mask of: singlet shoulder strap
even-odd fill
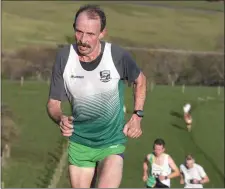
[[[164,164],[169,164],[168,159],[169,159],[169,155],[165,153],[163,153],[164,157]]]
[[[155,157],[153,153],[151,153],[150,156],[149,161],[151,165],[152,165],[155,160]]]

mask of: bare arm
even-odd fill
[[[198,172],[200,176],[202,179],[197,181],[196,179],[196,182],[200,184],[204,184],[209,182],[209,179],[203,167],[199,165],[197,165]]]
[[[150,157],[149,153],[145,158],[143,164],[143,174],[144,176],[148,175],[148,162]]]
[[[135,110],[143,110],[146,94],[146,81],[145,77],[141,71],[139,74],[139,75],[135,81],[134,88],[134,96]],[[141,124],[140,125],[142,118],[140,117],[136,114],[132,114],[131,118],[125,126],[123,130],[124,134],[132,138],[137,138],[141,136],[142,135]]]
[[[116,66],[121,78],[128,81],[128,84],[133,84],[134,94],[134,106],[135,110],[143,110],[146,94],[146,78],[143,73],[138,66],[135,61],[132,57],[130,53],[122,49],[118,48],[112,46],[112,54],[114,54],[115,62],[119,62],[116,65]],[[119,57],[117,61],[116,58],[116,57]]]
[[[173,159],[169,156],[168,162],[170,167],[171,168],[173,172],[169,175],[167,176],[169,179],[174,178],[180,176],[180,172]]]
[[[143,110],[144,106],[144,104],[146,96],[146,78],[142,72],[141,71],[138,77],[135,81],[134,86],[134,106],[135,110]]]
[[[201,179],[203,180],[200,180],[200,184],[204,184],[209,182],[209,179],[207,175],[206,176]]]
[[[148,154],[145,158],[144,162],[143,163],[143,181],[146,182],[148,178],[148,163],[150,158],[150,154]]]
[[[146,79],[144,75],[140,69],[138,67],[136,63],[132,58],[129,53],[125,52],[124,52],[120,61],[120,64],[118,64],[118,68],[121,78],[128,81],[128,83],[133,83],[134,95],[134,110],[143,110],[146,96]],[[140,117],[136,114],[132,114],[131,118],[125,126],[123,131],[126,136],[133,138],[137,138],[141,136],[142,132],[140,123],[142,118]]]
[[[184,184],[184,176],[182,172],[180,172],[180,184]]]
[[[60,121],[62,117],[61,101],[66,100],[67,100],[67,95],[65,90],[64,81],[63,75],[66,64],[66,58],[69,53],[69,48],[63,48],[58,51],[56,55],[55,62],[53,65],[52,70],[51,81],[50,85],[49,94],[47,105],[47,112],[49,116],[55,123],[59,124]]]
[[[61,101],[52,99],[49,99],[47,105],[47,111],[49,116],[55,123],[59,124],[60,121],[62,116],[63,116],[62,110],[61,107]]]

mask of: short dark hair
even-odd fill
[[[163,145],[161,146],[165,147],[165,141],[163,139],[159,138],[155,140],[153,145],[153,149],[155,145]]]
[[[190,160],[194,159],[192,154],[188,154],[185,156],[185,160]]]
[[[106,16],[104,12],[100,7],[99,5],[90,4],[86,4],[86,5],[80,7],[75,16],[74,22],[73,25],[74,30],[75,28],[76,21],[80,13],[85,12],[86,12],[89,18],[91,19],[95,19],[99,17],[100,19],[101,24],[101,28],[100,30],[101,32],[105,29],[106,25]]]

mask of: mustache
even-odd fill
[[[78,41],[77,44],[79,46],[90,48],[92,47],[90,45],[86,43],[82,43],[81,41]]]

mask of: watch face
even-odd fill
[[[138,110],[136,114],[140,117],[143,117],[144,116],[144,112],[140,110]]]

